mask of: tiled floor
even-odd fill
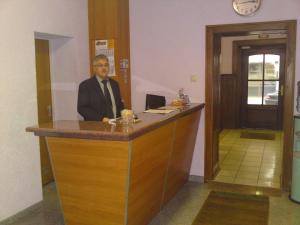
[[[240,138],[240,134],[241,130],[237,129],[238,130],[223,130],[220,135],[219,152],[220,171],[214,180],[220,182],[269,187],[276,188],[280,188],[281,175],[282,145],[282,131],[257,131],[260,132],[270,132],[275,133],[275,140],[268,140],[250,139]]]
[[[208,185],[194,182],[188,182],[183,188],[157,216],[153,220],[149,225],[191,225],[194,219],[198,213],[207,197],[210,191]],[[44,190],[44,201],[34,210],[26,214],[11,222],[0,223],[0,225],[64,225],[63,218],[60,208],[55,186],[55,184],[49,184]],[[270,197],[270,202],[269,225],[300,225],[300,205],[292,202],[288,199],[288,194],[284,193],[281,197]]]

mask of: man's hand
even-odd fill
[[[109,118],[105,117],[102,119],[102,122],[106,122],[105,123],[109,122]]]

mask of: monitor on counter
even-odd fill
[[[146,110],[151,109],[155,109],[166,105],[166,101],[165,96],[161,96],[157,95],[147,94],[146,97],[146,104],[145,108]]]

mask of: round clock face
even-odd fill
[[[238,15],[246,16],[251,15],[256,12],[259,8],[262,0],[233,0],[233,7],[236,13],[240,14]]]

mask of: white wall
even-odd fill
[[[75,38],[66,38],[50,39],[51,63],[52,92],[53,98],[53,112],[55,120],[76,120],[81,118],[77,112],[77,100],[79,83],[83,80],[89,78],[89,60],[87,44],[88,43],[86,26],[87,22],[84,15],[82,18],[85,19],[81,21],[83,30],[80,33],[81,37]],[[73,55],[78,57],[69,57]],[[83,13],[86,9],[82,9]]]
[[[34,33],[37,32],[69,37],[65,43],[62,38],[50,40],[51,50],[51,71],[53,78],[54,101],[57,107],[55,111],[55,119],[76,118],[77,114],[73,112],[77,85],[79,81],[87,77],[89,72],[87,4],[86,0],[0,0],[0,26],[1,30],[0,41],[0,221],[42,200],[42,195],[38,138],[31,133],[25,133],[25,127],[37,124],[37,107],[35,61]]]
[[[181,87],[185,88],[187,92],[195,102],[204,102],[205,98],[205,26],[208,25],[282,20],[294,19],[298,19],[298,28],[300,19],[300,0],[264,0],[262,6],[257,14],[251,17],[240,17],[232,10],[231,1],[212,0],[208,1],[190,0],[130,0],[131,65],[132,77],[132,98],[133,108],[137,111],[143,110],[146,92],[150,91],[154,93],[167,94],[169,98],[174,97],[177,90]],[[196,175],[204,175],[204,116],[202,116],[192,165],[191,174]],[[298,43],[297,48],[297,56],[296,81],[299,80],[300,48]],[[190,75],[198,75],[198,82],[194,83],[190,82]],[[300,29],[298,29],[298,41],[300,34]],[[151,89],[148,87],[151,83]]]

